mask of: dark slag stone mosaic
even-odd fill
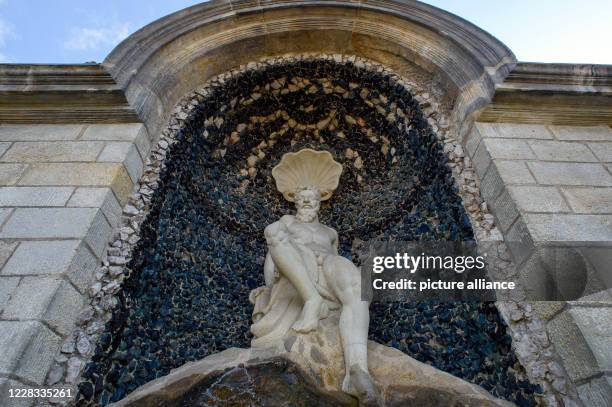
[[[341,254],[352,259],[352,248],[358,241],[376,238],[404,240],[473,240],[471,225],[456,191],[442,147],[410,93],[387,77],[349,63],[342,65],[326,60],[305,60],[236,75],[206,98],[198,96],[199,103],[177,135],[178,142],[170,152],[149,215],[142,228],[141,238],[129,267],[131,272],[119,294],[119,302],[79,386],[79,405],[105,405],[181,365],[231,347],[249,347],[251,306],[247,298],[250,290],[263,284],[264,227],[294,209],[276,190],[270,172],[284,153],[306,147],[330,151],[344,166],[339,188],[331,200],[322,204],[320,221],[338,230],[341,240]],[[493,394],[524,406],[535,405],[533,394],[542,391],[527,380],[511,348],[511,339],[493,303],[397,303],[371,305],[370,339],[392,346],[426,363],[485,387]],[[249,157],[253,168],[248,175]]]

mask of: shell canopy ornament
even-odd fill
[[[334,160],[331,154],[326,151],[317,151],[310,149],[303,149],[296,153],[288,153],[284,154],[279,164],[273,168],[272,173],[275,180],[277,189],[283,194],[284,198],[293,203],[296,191],[302,188],[313,187],[319,190],[321,197],[321,201],[329,199],[338,186],[341,173],[342,173],[342,165]]]

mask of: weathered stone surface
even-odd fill
[[[97,124],[88,126],[80,140],[118,141],[134,141],[138,136],[143,127],[142,123],[130,123],[126,124]]]
[[[498,197],[503,191],[505,187],[504,183],[495,166],[492,164],[484,177],[481,182],[481,191],[482,195],[485,200],[491,201]]]
[[[91,224],[91,226],[85,238],[85,240],[89,246],[98,258],[102,258],[108,241],[110,240],[112,229],[101,210],[98,210]]]
[[[20,279],[19,277],[0,277],[0,313],[2,312],[16,288],[19,283]]]
[[[120,201],[125,201],[132,187],[132,182],[123,165],[119,163],[65,163],[63,164],[57,163],[33,164],[27,173],[19,180],[19,185],[25,185],[42,186],[46,185],[71,186],[90,186],[111,187]]]
[[[530,303],[533,307],[534,312],[538,315],[541,320],[545,321],[549,320],[560,312],[566,306],[566,302],[562,301],[536,301]]]
[[[609,126],[549,126],[550,130],[554,133],[555,137],[560,140],[571,141],[612,141],[612,131]]]
[[[553,161],[591,162],[597,162],[597,159],[586,145],[580,143],[576,143],[555,141],[528,141],[538,160]]]
[[[534,162],[528,162],[527,164],[534,175],[538,183],[550,185],[595,186],[612,186],[612,176],[601,164],[574,163],[545,162],[538,161]]]
[[[542,125],[538,125],[514,123],[485,123],[479,122],[475,124],[480,131],[483,137],[494,138],[532,139],[542,139],[544,140],[553,139],[553,136],[546,126]]]
[[[555,187],[523,186],[510,186],[508,189],[519,210],[527,212],[552,212],[556,213],[561,212],[566,212],[570,210],[561,195]]]
[[[508,229],[519,215],[519,212],[517,208],[516,204],[512,199],[510,195],[507,190],[503,190],[505,191],[493,202],[495,202],[492,208],[500,227],[504,231]]]
[[[6,262],[12,254],[17,246],[19,244],[16,242],[4,241],[0,241],[0,269],[4,266]],[[0,214],[0,226],[2,223],[2,217]]]
[[[569,311],[566,310],[554,317],[547,326],[547,330],[557,352],[561,358],[565,368],[571,380],[575,381],[586,379],[598,373],[597,362],[592,352],[584,338],[580,330]]]
[[[612,241],[612,215],[585,215],[563,214],[526,214],[525,217],[527,226],[534,240],[539,241],[581,241],[585,242],[606,241]]]
[[[472,158],[473,159],[474,167],[479,177],[482,179],[485,175],[490,166],[491,162],[491,157],[485,146],[483,142],[481,142],[476,149]]]
[[[38,321],[0,321],[0,347],[3,356],[0,360],[0,374],[17,376],[34,383],[42,385],[59,346],[60,338]]]
[[[99,267],[99,261],[98,259],[86,243],[81,243],[77,249],[76,253],[71,263],[66,272],[68,277],[81,293],[85,293],[93,281],[94,279],[94,271]]]
[[[522,140],[508,139],[484,139],[483,142],[492,159],[532,159],[536,158],[526,141]]]
[[[562,188],[563,193],[567,199],[569,204],[574,212],[587,214],[590,213],[594,214],[603,213],[612,213],[612,188],[571,188]]]
[[[357,400],[348,398],[340,390],[344,374],[344,364],[340,337],[337,328],[337,313],[321,321],[322,326],[317,332],[306,335],[292,333],[275,345],[265,348],[252,348],[246,349],[232,348],[178,368],[168,375],[144,385],[112,406],[144,406],[161,404],[178,405],[188,397],[204,393],[210,388],[213,381],[225,372],[234,372],[238,369],[256,369],[260,363],[281,366],[288,361],[297,366],[298,376],[302,376],[306,387],[313,391],[317,386],[323,401],[332,401],[334,405],[356,405]],[[369,341],[368,346],[368,362],[371,373],[386,405],[395,406],[411,404],[422,405],[509,406],[509,402],[494,398],[481,388],[415,360],[400,351]],[[283,403],[284,399],[278,399],[276,403]],[[308,405],[298,401],[298,405]],[[231,387],[228,392],[232,394]]]
[[[530,256],[532,255],[534,247],[534,241],[523,219],[520,216],[517,220],[506,233],[506,243],[511,252],[516,263],[520,265],[524,261]]]
[[[128,142],[110,142],[104,149],[98,158],[98,161],[103,162],[119,162],[124,164],[133,182],[136,183],[142,172],[143,162],[135,144]]]
[[[61,279],[35,276],[37,277],[24,277],[13,293],[3,313],[3,319],[28,320],[34,319],[43,320],[63,334],[70,333],[83,302],[81,295],[67,282]]]
[[[67,142],[61,141],[54,141],[52,142],[16,142],[12,146],[2,157],[0,161],[7,162],[66,162],[89,161],[94,161],[104,146],[104,142],[89,142],[71,141]]]
[[[612,352],[610,352],[610,341],[612,337],[612,307],[572,307],[569,311],[587,343],[597,362],[598,367],[601,372],[612,371]]]
[[[70,197],[75,188],[72,187],[2,187],[0,190],[0,206],[20,207],[53,206],[64,206]]]
[[[110,188],[99,188],[79,187],[74,193],[67,204],[68,207],[82,207],[101,208],[111,227],[115,227],[118,223],[120,219],[122,210],[114,194]]]
[[[12,143],[8,142],[0,142],[0,159],[4,153],[8,150]]]
[[[76,254],[76,250],[80,243],[80,240],[63,240],[59,241],[23,241],[2,270],[0,274],[5,275],[25,275],[48,274],[59,274],[65,272]]]
[[[591,149],[600,161],[605,162],[612,162],[612,143],[588,143],[589,148]]]
[[[509,184],[535,184],[536,182],[526,165],[525,161],[510,161],[496,160],[494,165],[495,165],[504,183]]]
[[[46,125],[42,124],[32,125],[8,125],[0,125],[0,141],[41,141],[64,140],[73,140],[77,139],[83,126],[81,125]]]
[[[0,185],[15,185],[20,178],[29,166],[26,164],[6,164],[2,163],[0,166]]]
[[[577,387],[580,397],[587,407],[609,407],[612,403],[612,379],[608,377],[599,377]]]
[[[11,217],[1,230],[0,235],[1,238],[81,238],[86,236],[89,230],[91,224],[98,211],[96,208],[17,208]]]
[[[126,159],[128,152],[135,145],[131,142],[109,142],[104,148],[98,158],[98,161],[103,162],[116,162],[121,163]]]
[[[4,224],[7,220],[13,211],[13,208],[0,208],[0,229],[2,228],[2,224]]]
[[[131,123],[127,124],[116,124],[94,125],[89,126],[83,135],[81,140],[100,140],[126,142],[133,142],[137,148],[142,160],[145,160],[150,150],[150,141],[145,127],[139,123]]]

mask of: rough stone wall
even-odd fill
[[[61,344],[71,333],[83,306],[88,299],[87,291],[101,262],[106,254],[106,245],[121,217],[122,207],[142,172],[143,163],[149,152],[149,139],[142,123],[104,125],[0,125],[0,355],[0,405],[30,405],[33,399],[8,399],[7,388],[46,387],[45,379]],[[89,343],[81,343],[79,351],[85,354],[91,351]]]
[[[536,264],[539,247],[551,241],[563,241],[612,242],[612,129],[608,126],[564,126],[511,123],[491,123],[477,122],[464,141],[467,152],[481,181],[481,189],[512,252],[515,263],[525,274],[538,272]],[[612,337],[612,296],[609,289],[573,302],[533,302],[534,311],[545,322],[548,335],[586,406],[605,406],[612,402],[611,380],[607,375],[612,365],[611,351]],[[537,373],[546,376],[546,370]]]

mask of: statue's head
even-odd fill
[[[299,219],[305,222],[311,222],[316,220],[321,201],[329,199],[338,185],[343,166],[335,161],[330,153],[326,151],[316,151],[309,149],[303,149],[296,153],[284,153],[280,163],[271,171],[278,189],[288,201],[296,203],[297,215]]]
[[[317,187],[300,187],[294,193],[294,201],[297,211],[296,217],[302,222],[309,223],[317,220],[321,201],[321,194]]]

